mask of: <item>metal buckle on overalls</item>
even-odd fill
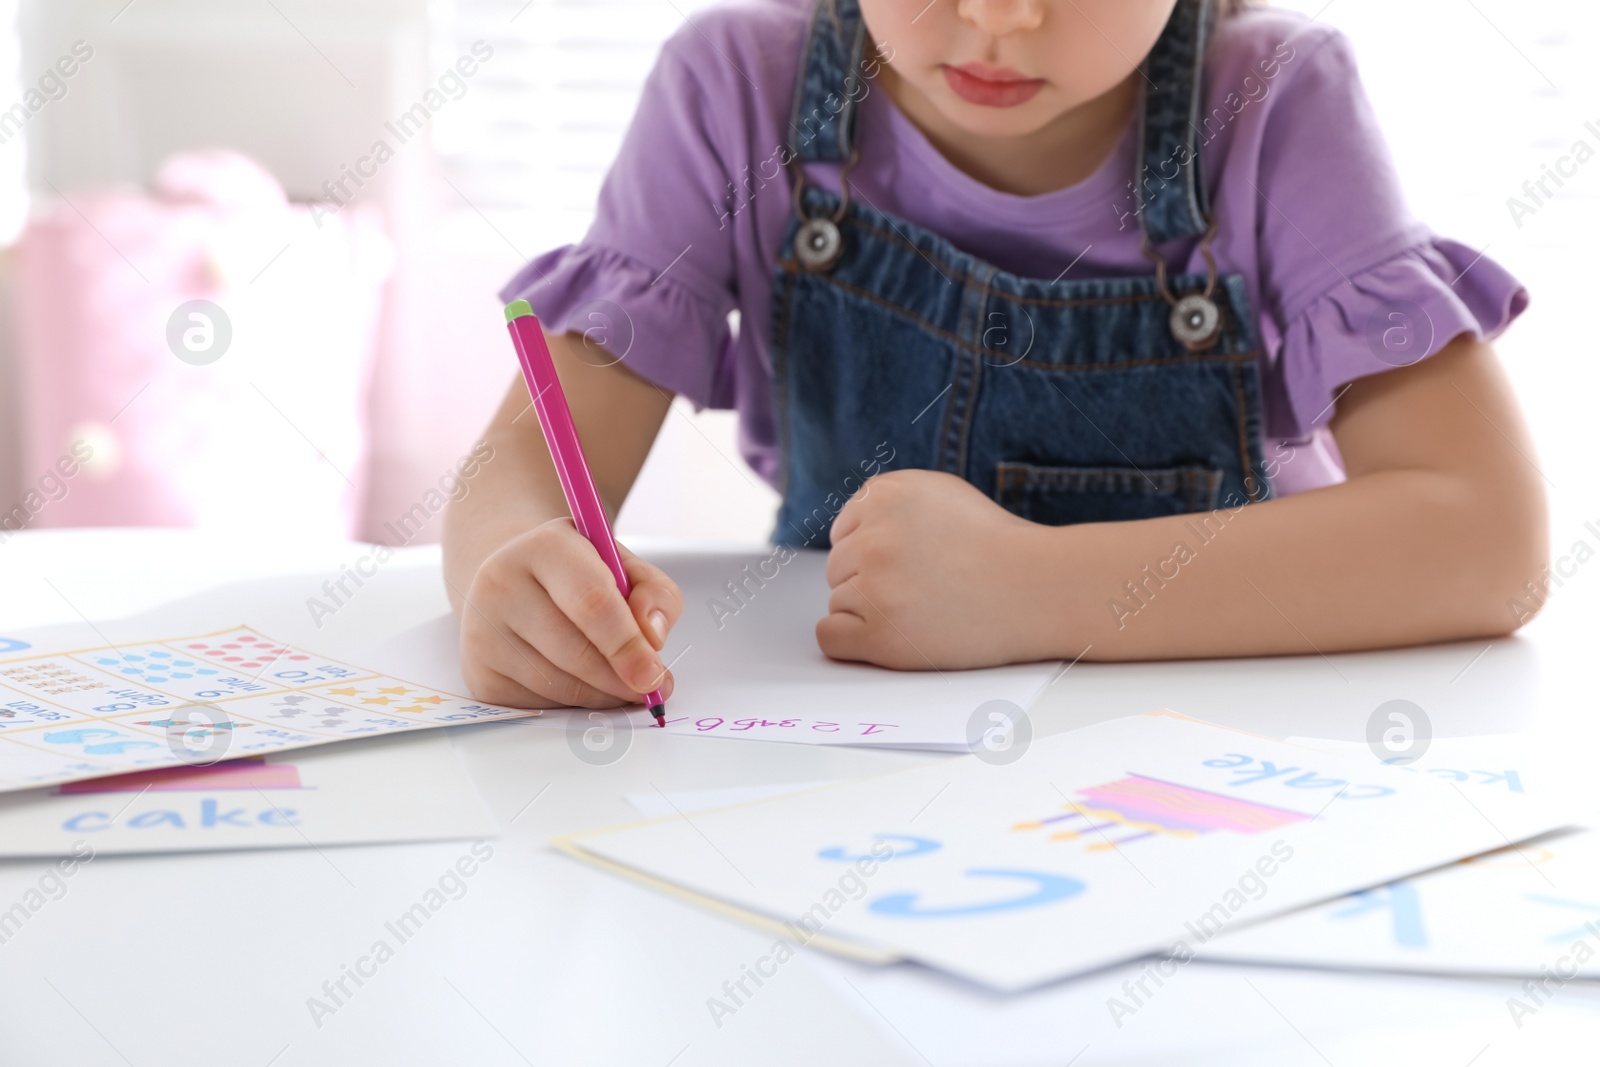
[[[1200,243],[1200,251],[1208,266],[1208,281],[1203,292],[1176,297],[1168,287],[1165,261],[1156,253],[1146,236],[1143,243],[1144,254],[1153,261],[1156,267],[1158,286],[1162,296],[1173,306],[1169,317],[1169,329],[1175,339],[1192,352],[1209,348],[1220,333],[1222,324],[1220,308],[1213,298],[1217,287],[1218,272],[1210,247],[1217,233],[1217,224],[1213,222]]]
[[[840,172],[841,196],[839,206],[832,216],[807,217],[803,205],[804,178],[802,169],[799,165],[794,166],[793,203],[795,212],[803,220],[794,237],[794,255],[798,262],[808,271],[821,272],[829,270],[838,262],[844,252],[844,240],[840,226],[849,203],[848,174],[858,161],[858,152],[853,150]]]

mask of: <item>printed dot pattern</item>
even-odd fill
[[[240,670],[261,670],[276,662],[308,661],[309,656],[287,647],[278,645],[247,632],[243,632],[221,639],[188,642],[183,646],[189,652]]]
[[[95,659],[96,663],[118,673],[132,677],[148,683],[161,683],[170,680],[182,680],[219,674],[217,669],[206,666],[202,663],[162,650],[152,650],[146,653],[102,654]]]

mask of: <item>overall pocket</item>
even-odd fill
[[[1219,469],[1196,465],[1142,470],[1110,467],[1044,467],[1021,463],[997,463],[995,499],[1007,510],[1029,521],[1055,526],[1091,522],[1108,522],[1155,518],[1215,509],[1224,475]]]

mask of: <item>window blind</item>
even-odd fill
[[[615,155],[662,41],[715,0],[432,0],[434,66],[442,70],[481,39],[495,50],[461,105],[442,112],[433,135],[447,177],[479,211],[534,214],[543,244],[576,239],[588,225],[601,181]]]

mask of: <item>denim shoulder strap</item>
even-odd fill
[[[1213,19],[1213,0],[1179,0],[1168,23],[1142,67],[1145,80],[1145,99],[1135,184],[1143,227],[1151,244],[1160,245],[1173,240],[1201,236],[1209,230],[1209,210],[1196,141],[1204,89],[1203,79],[1204,57]]]
[[[1141,69],[1146,82],[1136,185],[1142,222],[1152,245],[1203,235],[1209,228],[1209,211],[1198,158],[1197,129],[1203,93],[1203,61],[1213,16],[1213,0],[1179,0],[1168,23]],[[867,32],[856,0],[819,0],[812,16],[798,73],[790,126],[791,157],[800,163],[849,161],[856,146],[858,105],[865,95],[862,59]]]
[[[790,126],[790,151],[798,162],[844,162],[850,159],[855,147],[857,106],[865,95],[861,59],[867,32],[856,0],[819,0],[815,7],[799,69]]]

